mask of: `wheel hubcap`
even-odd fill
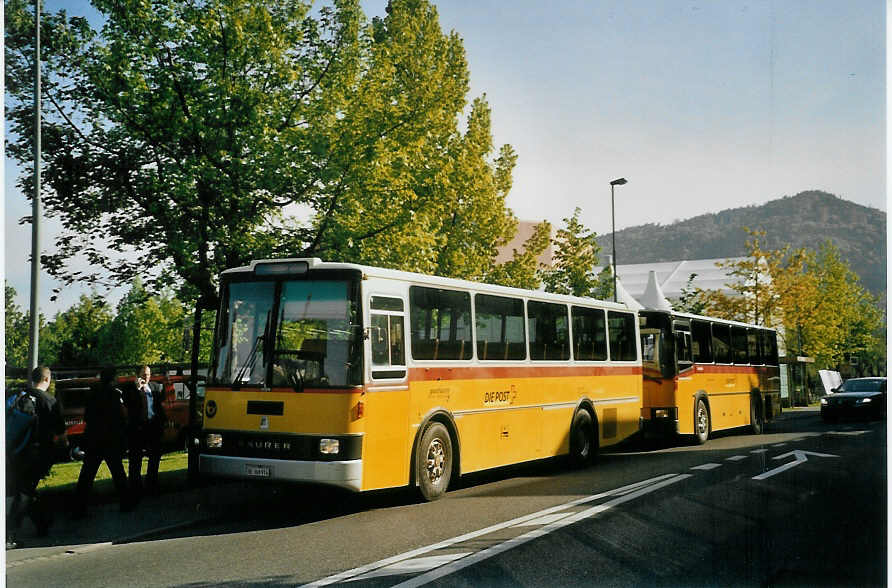
[[[431,483],[438,484],[442,478],[444,471],[444,465],[446,458],[446,454],[445,449],[442,443],[439,439],[434,439],[430,445],[427,453],[426,466],[429,479]]]
[[[708,423],[708,418],[707,413],[705,407],[701,404],[698,410],[698,423],[699,431],[702,435],[707,431]]]
[[[588,437],[582,427],[578,427],[576,434],[576,445],[578,449],[578,453],[581,457],[585,457],[588,455],[589,449]]]

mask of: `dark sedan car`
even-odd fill
[[[847,380],[838,388],[834,389],[834,393],[821,398],[821,416],[826,422],[831,422],[843,417],[868,418],[884,418],[886,414],[886,391],[887,385],[885,377],[874,377],[870,378],[855,378]]]

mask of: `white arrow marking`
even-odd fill
[[[801,464],[807,461],[807,455],[819,457],[839,457],[836,455],[799,450],[795,450],[779,456],[773,457],[774,461],[794,456],[795,460],[779,467],[754,477],[751,479],[758,480],[763,480],[785,471]]]

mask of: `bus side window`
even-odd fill
[[[373,379],[400,379],[405,377],[406,373],[404,321],[403,311],[404,307],[401,299],[373,296],[371,300],[370,331],[372,375]]]
[[[733,364],[749,364],[748,344],[747,333],[746,328],[736,326],[731,328],[731,345],[733,360]]]
[[[529,340],[530,344],[530,360],[570,360],[569,324],[566,305],[531,301],[527,304]]]
[[[578,361],[606,361],[608,356],[606,332],[606,323],[604,310],[583,307],[573,306],[571,310],[572,315],[574,359]]]
[[[764,362],[769,365],[778,365],[778,354],[776,334],[774,331],[765,330],[761,332],[763,356],[764,358]]]
[[[692,324],[692,360],[696,363],[712,363],[713,359],[712,344],[712,340],[709,323],[695,320]]]
[[[676,359],[678,364],[678,370],[680,371],[691,368],[692,363],[691,335],[688,331],[676,331],[675,334]]]
[[[731,343],[730,326],[723,324],[714,323],[712,326],[714,355],[715,363],[731,364]]]
[[[524,305],[521,299],[479,294],[475,294],[475,313],[477,346],[477,357],[481,360],[522,360],[526,358],[526,343],[524,327]]]
[[[609,311],[608,316],[609,351],[611,361],[636,361],[637,357],[637,349],[635,333],[635,316],[629,313]]]
[[[471,307],[470,294],[465,292],[418,286],[410,286],[410,317],[412,348],[412,357],[416,360],[468,360],[472,359],[473,347],[471,336]]]

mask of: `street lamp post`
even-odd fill
[[[610,182],[611,192],[611,205],[612,227],[612,248],[613,280],[613,287],[614,301],[618,302],[617,289],[616,257],[615,234],[615,216],[614,193],[614,187],[618,185],[623,185],[627,183],[626,178],[619,178]]]

